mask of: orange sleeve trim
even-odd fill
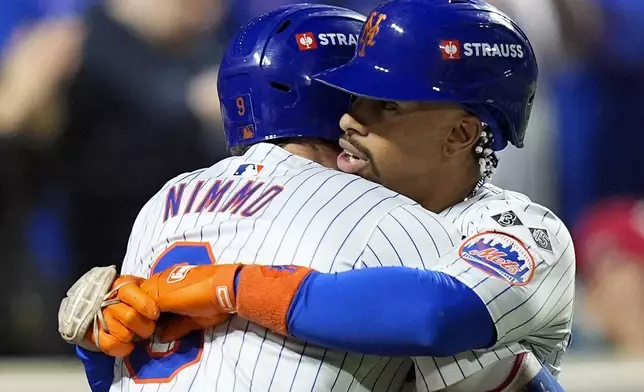
[[[244,267],[240,273],[239,282],[237,289],[237,307],[238,315],[271,330],[287,336],[287,318],[291,303],[298,289],[303,281],[313,270],[307,267],[291,266],[283,266],[275,267],[250,265]]]

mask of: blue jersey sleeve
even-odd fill
[[[451,276],[439,272],[401,267],[383,267],[329,274],[313,273],[301,285],[291,305],[288,318],[289,334],[325,347],[374,355],[393,356],[450,356],[465,351],[490,347],[496,340],[496,328],[484,303],[472,290]]]
[[[92,392],[108,392],[112,383],[114,375],[114,363],[115,359],[103,353],[86,350],[76,345],[76,352],[82,363]]]

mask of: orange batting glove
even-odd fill
[[[293,298],[301,283],[313,270],[305,267],[291,266],[272,267],[268,266],[233,264],[198,266],[177,266],[152,276],[141,284],[142,291],[156,302],[161,312],[170,312],[187,317],[174,319],[165,330],[165,338],[178,338],[193,330],[215,326],[225,320],[230,314],[235,313],[242,317],[279,333],[286,334],[287,315]],[[235,290],[235,280],[239,273],[237,290]]]
[[[132,276],[124,275],[116,279],[112,285],[111,291],[115,291],[112,298],[108,298],[107,302],[115,302],[102,309],[102,315],[99,311],[99,320],[95,320],[87,330],[84,340],[109,355],[115,357],[123,357],[129,355],[134,347],[133,343],[137,337],[146,339],[152,336],[155,330],[155,322],[160,314],[159,308],[153,299],[148,296],[138,287],[145,279]],[[85,346],[90,346],[86,342]]]
[[[176,266],[154,275],[140,285],[141,290],[149,297],[155,301],[161,312],[169,312],[181,315],[200,318],[208,318],[222,314],[227,315],[235,312],[235,298],[234,281],[237,270],[243,267],[239,264],[232,265]]]
[[[164,325],[159,325],[159,340],[163,343],[167,343],[178,340],[190,333],[194,331],[218,326],[224,322],[229,318],[230,314],[220,314],[220,315],[208,318],[200,317],[192,317],[175,315]]]
[[[234,281],[236,273],[243,265],[235,265],[181,266],[176,266],[160,273],[154,275],[141,284],[141,290],[156,302],[161,312],[169,312],[179,316],[172,317],[167,325],[161,327],[160,336],[161,343],[177,340],[193,331],[217,326],[227,320],[230,314],[235,312],[235,300]]]

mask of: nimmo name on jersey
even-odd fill
[[[169,188],[166,195],[164,209],[163,222],[180,214],[201,213],[205,211],[212,213],[219,207],[222,200],[227,200],[217,212],[222,213],[239,214],[243,217],[250,217],[262,209],[272,200],[283,191],[283,187],[279,185],[274,185],[262,191],[257,197],[252,197],[264,186],[265,182],[261,181],[248,180],[245,184],[237,189],[233,186],[238,180],[230,180],[216,179],[208,188],[203,180],[198,182],[188,197],[184,199],[184,193],[187,183],[183,182]]]

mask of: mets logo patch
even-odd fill
[[[504,280],[513,285],[520,286],[526,285],[532,280],[536,268],[534,259],[524,244],[519,240],[507,234],[492,232],[484,232],[466,239],[459,251],[461,257],[470,264],[476,268],[494,277]]]

